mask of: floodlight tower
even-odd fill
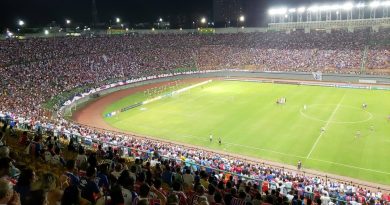
[[[207,19],[204,17],[203,16],[200,20],[201,27],[207,27],[208,23],[207,25]]]
[[[316,21],[319,21],[319,7],[317,6],[312,6],[308,8],[307,11],[308,11],[307,15],[308,15],[307,17],[308,21],[312,21],[312,14],[315,14],[316,18]]]
[[[244,26],[245,18],[245,16],[244,15],[240,15],[238,18],[237,23],[237,27],[239,27],[239,23],[242,25],[240,26]]]
[[[21,28],[22,27],[25,25],[25,22],[22,20],[18,20],[18,24]]]
[[[350,20],[352,20],[353,16],[353,12],[352,14],[353,8],[353,4],[350,2],[348,2],[342,5],[342,9],[346,11],[347,15],[347,21]]]
[[[276,23],[275,14],[274,9],[270,9],[269,11],[268,9],[268,14],[270,15],[271,19],[271,23]]]
[[[297,20],[298,22],[302,22],[302,14],[305,12],[306,8],[305,7],[301,7],[297,9]]]
[[[295,8],[290,8],[288,11],[289,15],[288,13],[288,20],[289,22],[293,22],[294,20],[294,14],[298,13],[297,12],[297,9]]]
[[[366,6],[364,2],[359,2],[356,6],[358,10],[358,19],[364,19],[365,8]]]
[[[374,1],[369,4],[370,10],[370,19],[373,18],[375,19],[376,17],[376,11],[377,7],[378,7],[380,6],[380,2],[378,1]]]
[[[390,0],[382,2],[381,1],[381,5],[383,8],[383,18],[385,18],[389,17],[389,10],[390,4]]]
[[[288,18],[287,9],[288,8],[279,8],[278,10],[277,8],[277,13],[279,16],[279,21],[282,23],[284,23],[286,18]]]
[[[21,30],[25,25],[25,24],[24,20],[19,19],[17,22],[17,24],[19,28],[17,30],[19,33]]]

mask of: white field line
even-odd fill
[[[273,150],[267,149],[251,146],[242,145],[242,144],[233,143],[222,141],[222,145],[228,145],[230,146],[226,148],[228,148],[232,146],[237,146],[246,148],[254,150],[261,150],[261,151],[273,153],[286,156],[298,158],[311,160],[315,161],[319,161],[325,163],[332,164],[336,165],[353,169],[361,170],[365,171],[378,173],[383,174],[390,175],[390,172],[387,172],[373,169],[365,168],[347,164],[340,163],[324,160],[312,158],[307,158],[303,156],[295,155],[281,152]],[[199,137],[192,135],[181,135],[183,136],[178,136],[176,137],[172,136],[170,137],[177,138],[184,138],[195,139],[199,141],[204,141],[205,143],[209,143],[209,138],[205,138]],[[151,126],[138,126],[141,127],[150,129]],[[156,140],[158,139],[153,139]]]
[[[318,161],[330,164],[332,164],[349,168],[361,170],[378,173],[383,174],[390,175],[390,172],[388,172],[377,170],[366,168],[356,166],[347,164],[340,163],[324,160],[312,158],[307,159],[309,160]],[[246,147],[244,148],[259,150],[269,152],[292,157],[305,159],[307,157],[302,156],[289,154],[272,150],[268,149],[265,149],[252,146],[248,146],[239,144],[226,142],[222,141],[222,145],[227,144],[225,145],[235,146]],[[181,137],[185,138],[196,139],[202,141],[209,142],[209,140],[190,135],[185,136],[175,137],[176,138],[181,138]]]
[[[306,159],[309,159],[313,151],[316,147],[320,139],[323,135],[327,129],[327,128],[332,121],[332,120],[340,106],[345,96],[345,92],[343,96],[341,99],[334,110],[333,111],[331,115],[328,120],[327,120],[325,125],[324,127],[324,131],[321,131],[320,135],[317,138],[310,151],[306,157]]]
[[[329,161],[325,160],[310,158],[309,160],[319,161],[322,162],[326,163],[333,164],[346,167],[356,169],[372,172],[383,174],[390,175],[390,173],[388,172],[381,171],[372,169],[359,167],[351,165],[345,164],[334,162]]]
[[[234,146],[238,147],[242,147],[255,150],[259,150],[263,151],[277,154],[282,155],[294,157],[299,158],[305,158],[304,156],[294,155],[277,151],[273,150],[267,149],[251,146],[244,145],[235,143],[225,142],[223,139],[222,141],[222,145]],[[179,136],[174,138],[185,138],[194,139],[202,141],[209,142],[209,140],[201,138],[191,135],[188,135],[184,136]]]

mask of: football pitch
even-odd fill
[[[390,92],[388,91],[293,85],[250,82],[228,81],[217,80],[202,86],[196,87],[188,91],[134,108],[113,117],[104,120],[112,126],[122,130],[179,142],[187,143],[212,149],[294,165],[301,159],[304,168],[312,169],[388,185],[390,181],[390,123],[388,119],[390,112]],[[142,91],[122,99],[105,108],[105,114],[147,99]],[[282,97],[286,98],[286,103],[282,105],[275,102]],[[217,141],[219,136],[223,142],[220,146]],[[361,108],[363,103],[368,105],[366,109]],[[213,142],[209,140],[209,135],[213,135]]]

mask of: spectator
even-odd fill
[[[18,193],[12,189],[12,184],[8,181],[4,179],[0,179],[0,204],[15,205],[21,205]]]
[[[20,196],[21,205],[22,204],[26,204],[26,201],[31,191],[31,186],[36,180],[35,172],[32,169],[28,168],[23,170],[22,170],[17,182],[15,186],[15,190]]]
[[[87,200],[93,204],[97,203],[96,202],[102,195],[100,191],[98,186],[95,181],[96,175],[96,168],[92,167],[88,167],[86,173],[86,177],[82,178],[80,181],[81,193],[81,197],[82,197]]]

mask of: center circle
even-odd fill
[[[370,112],[360,107],[351,106],[347,105],[327,104],[312,104],[306,106],[306,109],[302,108],[300,111],[301,115],[309,119],[318,121],[322,122],[326,122],[340,124],[361,123],[369,121],[374,116]]]

